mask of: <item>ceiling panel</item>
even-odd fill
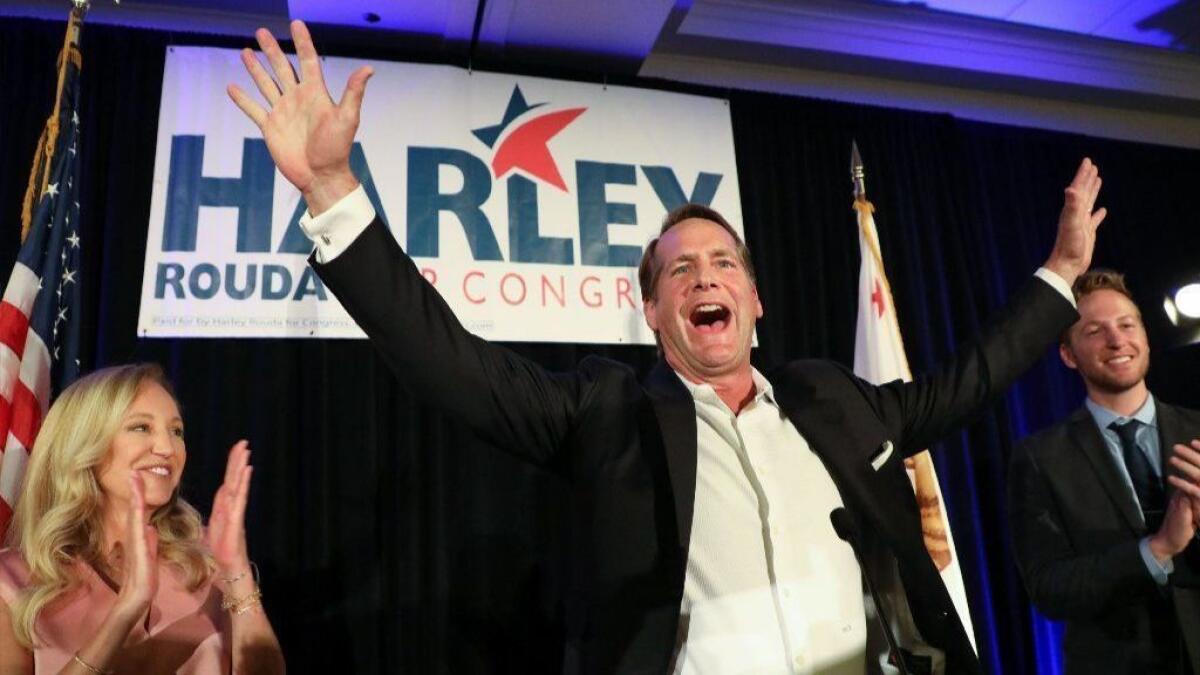
[[[585,0],[488,0],[480,38],[482,42],[501,45],[530,46],[642,58],[648,54],[676,0],[609,0],[605,2],[592,2]]]
[[[259,26],[265,26],[276,32],[286,32],[288,15],[286,0],[165,0],[123,0],[119,5],[113,0],[92,0],[86,19],[88,24],[111,24],[159,30],[248,36]],[[0,16],[30,17],[58,21],[65,20],[71,5],[67,0],[0,0]]]
[[[1027,0],[1017,7],[1005,18],[1009,21],[1088,35],[1128,5],[1133,4],[1133,0],[1089,0],[1085,3],[1056,0]]]
[[[1193,35],[1200,29],[1200,0],[992,0],[977,2],[969,0],[928,0],[920,3],[903,0],[875,0],[911,9],[915,7],[938,12],[949,12],[1099,37],[1155,47],[1200,52]]]
[[[288,8],[288,0],[204,0],[200,3],[196,0],[124,0],[122,4],[172,7],[177,8],[195,8],[199,6],[208,11],[233,12],[247,14],[287,16]],[[92,0],[94,6],[103,4],[109,0]],[[64,6],[68,4],[65,0],[59,3]]]
[[[478,0],[336,0],[288,0],[291,17],[309,22],[398,31],[444,37],[448,39],[467,41],[471,39]]]
[[[884,0],[885,2],[912,7],[921,7],[933,10],[964,14],[986,18],[1003,19],[1018,7],[1023,4],[1024,0],[930,0],[924,1],[896,0]]]
[[[1200,23],[1200,0],[1134,0],[1112,16],[1093,33],[1099,37],[1179,49],[1189,49],[1186,37],[1195,31]],[[1195,41],[1191,40],[1190,51],[1197,52]]]

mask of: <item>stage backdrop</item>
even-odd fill
[[[256,467],[247,520],[252,555],[262,571],[264,599],[294,673],[546,674],[562,672],[562,563],[572,535],[564,504],[575,486],[491,448],[400,385],[368,343],[360,340],[143,339],[136,336],[165,56],[169,43],[251,46],[251,41],[92,26],[85,26],[82,119],[83,359],[87,369],[137,359],[161,362],[175,382],[187,423],[188,465],[183,477],[183,493],[205,513],[221,479],[226,449],[240,436],[251,439]],[[1200,184],[1200,152],[969,122],[941,115],[743,92],[686,91],[729,98],[743,211],[765,309],[755,361],[763,369],[803,356],[853,363],[859,247],[847,169],[851,139],[862,148],[881,244],[912,370],[923,373],[953,352],[1046,259],[1063,190],[1083,154],[1094,157],[1105,175],[1101,203],[1111,210],[1099,236],[1096,262],[1126,270],[1147,318],[1153,349],[1150,386],[1164,400],[1200,408],[1200,351],[1173,348],[1157,313],[1167,278],[1197,267],[1200,233],[1191,196]],[[1012,559],[1004,503],[1007,458],[1013,441],[1061,418],[1083,402],[1082,386],[1051,351],[992,411],[932,449],[963,568],[980,655],[995,675],[1058,674],[1057,632],[1028,605]],[[18,246],[15,225],[34,147],[51,105],[64,23],[0,19],[0,91],[18,102],[0,107],[0,265],[10,270]],[[571,369],[586,354],[613,358],[644,372],[657,358],[653,347],[541,343],[509,346],[552,370]],[[370,49],[317,28],[313,32],[323,53],[401,60],[450,58],[442,53]],[[558,72],[543,64],[534,75],[601,80],[601,75]],[[680,89],[666,82],[625,81],[629,84]],[[520,69],[513,63],[479,64],[493,70]],[[380,185],[381,195],[404,189],[404,185]]]
[[[351,161],[375,208],[468,329],[487,339],[519,341],[654,344],[643,319],[636,271],[644,243],[657,234],[664,213],[691,200],[716,207],[740,230],[740,202],[727,100],[658,91],[486,73],[452,67],[371,61],[374,71]],[[306,207],[298,191],[277,173],[258,128],[228,100],[224,87],[231,82],[256,91],[235,49],[171,47],[166,55],[138,332],[145,337],[364,337],[305,262],[313,246],[298,226]],[[323,66],[335,98],[360,59],[326,58]]]

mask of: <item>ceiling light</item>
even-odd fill
[[[1200,283],[1190,283],[1180,288],[1174,295],[1174,303],[1179,314],[1192,319],[1200,318]]]
[[[1179,325],[1179,315],[1174,302],[1170,296],[1166,296],[1163,301],[1163,309],[1173,327]]]

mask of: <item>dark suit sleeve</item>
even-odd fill
[[[404,253],[387,227],[377,217],[345,251],[324,265],[309,259],[320,277],[366,334],[397,376],[410,390],[500,447],[539,464],[551,460],[568,435],[578,409],[592,393],[596,381],[585,372],[554,376],[530,361],[468,333],[439,294],[421,275],[411,259]]]
[[[1034,446],[1040,441],[1028,439],[1017,447],[1010,464],[1008,501],[1010,523],[1017,562],[1029,596],[1037,608],[1048,617],[1059,620],[1095,618],[1110,607],[1125,604],[1132,598],[1153,589],[1154,582],[1141,556],[1136,539],[1119,540],[1106,550],[1084,553],[1077,551],[1047,481],[1038,463]]]
[[[1071,303],[1046,282],[1034,277],[994,316],[990,326],[979,338],[960,347],[953,360],[931,373],[920,376],[908,383],[897,381],[867,389],[880,418],[889,426],[889,432],[907,457],[930,446],[949,432],[962,426],[1005,390],[1021,374],[1028,369],[1078,316]]]

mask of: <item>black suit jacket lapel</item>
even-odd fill
[[[1085,407],[1077,410],[1069,420],[1069,437],[1079,451],[1083,453],[1097,475],[1098,480],[1121,513],[1130,529],[1136,534],[1142,534],[1145,528],[1141,512],[1125,479],[1122,467],[1118,466],[1089,411]]]
[[[697,453],[697,431],[695,405],[693,398],[678,376],[663,359],[659,361],[646,378],[646,388],[649,395],[662,439],[675,507],[680,547],[686,552],[690,538],[695,496]]]

